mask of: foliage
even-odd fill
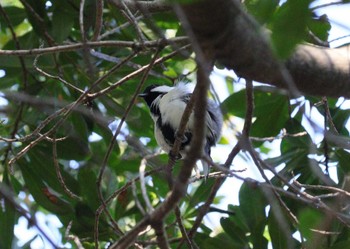
[[[168,197],[170,189],[163,170],[168,163],[168,155],[154,155],[158,150],[153,134],[153,122],[144,103],[135,97],[145,86],[152,83],[172,85],[179,78],[194,82],[196,64],[182,25],[172,11],[152,13],[131,10],[124,6],[104,5],[102,19],[95,1],[89,0],[82,6],[79,0],[60,1],[26,0],[22,1],[3,1],[0,6],[0,49],[14,52],[7,55],[0,53],[1,122],[0,127],[0,248],[15,248],[18,238],[12,233],[21,216],[26,218],[30,225],[40,229],[34,213],[54,214],[64,226],[59,230],[63,244],[70,243],[73,248],[105,247],[120,239],[126,232],[131,230]],[[342,107],[340,100],[306,96],[294,100],[284,91],[254,83],[254,115],[248,116],[253,103],[249,101],[249,88],[236,88],[237,79],[228,77],[227,89],[221,89],[230,94],[221,104],[226,123],[221,143],[233,148],[240,138],[240,130],[231,127],[253,121],[245,147],[238,153],[251,165],[257,167],[265,181],[261,182],[246,177],[245,173],[221,171],[222,178],[215,177],[220,170],[215,168],[207,181],[192,176],[187,196],[178,203],[178,213],[171,211],[164,221],[166,235],[172,248],[189,247],[185,234],[200,248],[268,248],[268,244],[275,248],[348,248],[350,243],[349,222],[349,163],[350,157],[347,125],[349,110]],[[271,40],[276,53],[281,58],[289,57],[297,43],[327,41],[331,25],[327,19],[318,17],[310,6],[311,1],[286,1],[244,0],[246,10],[260,23],[272,31]],[[221,210],[220,228],[209,227],[202,219],[202,211],[208,212],[223,200],[216,192],[228,175],[242,180],[239,195],[239,204],[230,204],[225,210]],[[138,236],[136,245],[156,247],[154,230],[148,230]],[[307,108],[316,111],[325,121],[321,124],[308,115]],[[147,159],[146,181],[140,180],[142,159]],[[279,146],[280,155],[271,157],[269,153],[272,141]],[[58,245],[42,232],[47,244]],[[173,169],[174,177],[180,170],[181,161]],[[229,155],[221,155],[220,162],[224,162]],[[233,132],[238,139],[230,142]],[[142,192],[142,187],[147,187],[147,194]],[[334,178],[329,176],[330,171],[334,172]],[[83,7],[82,16],[78,11]]]

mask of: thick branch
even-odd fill
[[[114,5],[118,8],[123,10],[123,6],[122,2],[127,5],[130,10],[135,11],[141,8],[148,11],[149,12],[159,12],[168,11],[172,10],[171,6],[167,3],[169,2],[165,0],[147,1],[143,1],[127,0],[109,0],[110,3]]]
[[[283,88],[287,88],[287,81],[282,69],[278,70],[281,66],[272,51],[267,37],[261,31],[259,27],[242,8],[240,2],[236,0],[204,0],[191,4],[182,6],[186,16],[200,45],[204,51],[226,67],[235,71],[239,76]],[[298,45],[294,53],[283,65],[288,69],[296,87],[303,93],[314,95],[320,95],[337,97],[341,96],[350,97],[350,65],[349,60],[350,56],[349,47],[334,49],[323,48],[310,45]]]

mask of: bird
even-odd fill
[[[154,132],[155,138],[158,144],[166,153],[170,153],[175,142],[177,133],[185,108],[191,97],[193,92],[193,88],[191,84],[180,82],[173,86],[161,85],[154,84],[147,87],[145,89],[139,96],[143,98],[148,106],[150,111],[150,115],[154,122]],[[210,158],[211,147],[215,146],[220,137],[223,121],[223,117],[219,106],[212,100],[208,98],[207,105],[205,127],[205,141],[203,154]],[[192,138],[192,134],[195,128],[194,123],[194,111],[192,110],[181,141],[179,155],[175,155],[176,158],[183,158],[186,154],[186,148],[190,143]],[[209,173],[209,163],[205,160],[201,160],[203,167],[203,173],[206,179]]]

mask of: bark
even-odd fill
[[[268,37],[251,17],[243,10],[240,2],[236,0],[204,0],[181,6],[187,20],[182,19],[182,22],[188,22],[192,29],[190,33],[194,35],[199,45],[206,55],[210,55],[210,59],[224,65],[227,69],[232,69],[241,77],[273,85],[277,87],[293,89],[292,83],[296,86],[298,90],[305,94],[337,97],[341,96],[350,97],[350,65],[349,61],[350,55],[350,46],[336,49],[331,49],[305,44],[297,46],[294,52],[290,58],[283,62],[279,62],[272,51]],[[289,75],[285,73],[289,71]]]
[[[123,9],[124,9],[124,4],[123,6],[122,2],[132,11],[136,11],[140,9],[141,8],[142,10],[146,10],[149,12],[158,12],[171,11],[172,9],[171,5],[169,5],[167,0],[144,1],[129,0],[109,0],[107,1],[118,8]]]

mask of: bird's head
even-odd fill
[[[161,96],[169,92],[169,91],[174,88],[168,86],[162,85],[158,85],[154,84],[147,87],[146,88],[143,93],[142,93],[137,96],[144,98],[144,99],[149,107],[151,108],[152,104],[156,98],[157,99],[160,95]]]

